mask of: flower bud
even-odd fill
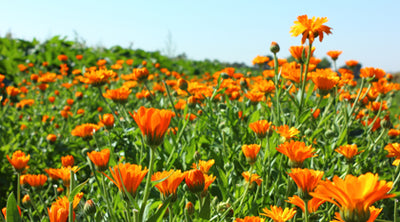
[[[221,78],[224,79],[228,79],[229,77],[230,76],[226,73],[221,73]]]
[[[275,54],[279,52],[280,51],[280,47],[279,47],[278,43],[274,42],[272,42],[270,46],[270,51]]]
[[[188,82],[185,80],[181,78],[178,80],[178,87],[182,90],[186,91],[188,87]]]
[[[26,207],[28,207],[31,202],[30,196],[27,194],[23,197],[22,202],[22,204]]]
[[[89,216],[94,215],[96,211],[96,207],[94,202],[92,202],[94,201],[90,199],[86,201],[84,205],[84,209],[83,210],[85,215]]]
[[[192,202],[188,202],[185,207],[185,209],[186,213],[190,216],[194,214],[195,213],[195,209],[193,204]]]

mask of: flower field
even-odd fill
[[[220,63],[169,59],[159,54],[116,47],[109,49],[94,49],[56,37],[43,43],[1,38],[0,83],[0,162],[0,205],[3,209],[0,220],[5,221],[218,221],[337,221],[355,222],[378,221],[399,221],[397,200],[400,174],[400,138],[399,97],[400,84],[394,81],[394,76],[377,67],[361,67],[355,59],[342,64],[335,64],[342,51],[332,50],[327,53],[333,64],[332,68],[319,68],[320,59],[313,56],[318,44],[324,44],[324,38],[335,38],[327,18],[311,18],[302,14],[289,30],[292,37],[299,39],[299,46],[281,49],[278,42],[272,42],[266,56],[258,56],[253,59],[254,67],[227,67]],[[290,50],[292,61],[278,57],[282,50]]]

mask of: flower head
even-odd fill
[[[327,54],[330,58],[331,57],[332,60],[336,61],[338,58],[340,54],[341,56],[342,51],[336,50],[330,50],[332,51],[328,51]]]
[[[296,211],[293,207],[292,209],[286,208],[284,210],[280,207],[274,206],[271,205],[269,210],[266,206],[263,210],[264,213],[259,214],[270,218],[275,222],[284,222],[289,220],[294,217],[295,213],[296,215]]]
[[[108,149],[104,149],[99,152],[97,151],[87,152],[87,154],[90,159],[99,171],[104,171],[107,169],[110,155],[110,150]]]
[[[62,166],[66,167],[71,166],[71,168],[74,164],[74,157],[72,155],[69,155],[61,157]]]
[[[100,120],[98,124],[98,125],[102,127],[104,126],[109,129],[110,128],[112,128],[114,124],[115,119],[114,118],[113,114],[107,113],[103,115],[103,118],[100,114],[99,116],[99,120]]]
[[[293,167],[301,167],[304,160],[308,158],[315,157],[315,149],[310,146],[306,146],[304,142],[296,141],[292,141],[279,145],[280,146],[276,148],[278,152],[279,152],[285,155],[289,158],[290,164]]]
[[[142,106],[137,112],[130,114],[134,119],[141,131],[147,143],[151,148],[155,148],[160,145],[163,141],[164,136],[168,129],[171,119],[175,113],[169,110],[161,110],[153,108],[146,108]]]
[[[106,93],[103,93],[103,97],[113,100],[115,102],[123,104],[127,102],[129,96],[132,91],[132,90],[126,87],[122,87],[120,88],[111,90],[107,90]]]
[[[242,219],[240,218],[236,218],[235,221],[236,222],[264,222],[265,220],[266,219],[256,216],[247,216]]]
[[[112,175],[113,179],[107,175],[103,173],[106,177],[116,185],[123,193],[127,192],[131,194],[131,195],[135,197],[136,191],[146,174],[147,174],[148,170],[149,169],[145,168],[142,170],[142,166],[134,164],[127,163],[123,164],[121,163],[111,168],[112,167],[109,168]]]
[[[203,173],[204,174],[208,174],[209,171],[212,165],[213,166],[215,162],[215,160],[213,159],[211,159],[206,161],[200,160],[199,160],[198,164],[194,163],[192,164],[191,168],[194,169],[200,169]]]
[[[255,132],[258,138],[262,139],[266,137],[271,131],[271,129],[272,123],[267,121],[268,120],[260,120],[249,124],[250,129],[254,132]]]
[[[358,219],[355,221],[367,221],[370,215],[369,208],[372,204],[379,200],[394,197],[396,194],[388,194],[393,185],[393,182],[387,182],[383,180],[379,181],[378,174],[373,174],[369,172],[359,176],[347,175],[344,180],[335,175],[331,182],[328,180],[320,182],[315,191],[310,193],[312,196],[332,203],[339,207],[342,218],[346,221],[354,221],[354,217]]]
[[[335,149],[336,152],[342,154],[346,159],[350,161],[355,156],[363,152],[363,150],[361,151],[359,151],[356,144],[351,144],[353,145],[345,145],[338,147],[340,148]]]
[[[307,208],[309,213],[313,213],[317,211],[320,205],[327,201],[316,198],[311,198],[307,203]],[[305,210],[305,203],[303,199],[296,195],[292,196],[294,197],[289,197],[287,202],[297,206],[298,207],[304,212]]]
[[[258,186],[260,186],[263,180],[261,178],[258,174],[254,173],[251,174],[251,179],[250,177],[250,173],[247,171],[246,171],[242,173],[242,175],[244,178],[246,182],[250,182],[250,184],[253,184],[254,181]]]
[[[300,131],[294,127],[289,128],[289,126],[288,125],[285,125],[277,127],[276,132],[282,137],[286,140],[288,140],[294,137],[298,134],[300,133]]]
[[[164,198],[171,196],[169,195],[173,195],[173,199],[176,200],[177,196],[177,189],[185,177],[185,174],[180,171],[182,170],[171,170],[169,171],[157,172],[152,175],[151,178],[152,181],[163,180],[155,185],[155,187],[162,193]]]
[[[338,84],[340,79],[336,72],[335,72],[330,69],[317,69],[316,71],[311,73],[311,76],[312,80],[316,86],[321,92],[321,94],[327,94],[329,91],[330,90]]]
[[[315,37],[319,37],[319,41],[322,42],[324,33],[329,34],[331,34],[331,28],[323,24],[327,22],[329,20],[325,17],[321,18],[320,17],[314,18],[316,17],[312,17],[312,19],[309,19],[307,15],[302,15],[297,17],[298,20],[294,22],[296,24],[291,27],[290,33],[292,33],[292,36],[297,36],[301,34],[302,34],[302,37],[301,44],[304,44],[306,39],[309,39],[309,43],[312,44],[314,40]]]
[[[292,168],[290,173],[289,174],[290,178],[291,177],[298,187],[300,191],[300,195],[304,198],[305,196],[308,200],[308,193],[313,191],[321,180],[324,173],[323,171],[318,171],[310,169]]]
[[[252,145],[244,145],[242,146],[242,150],[246,158],[246,159],[249,163],[250,164],[254,164],[256,160],[257,155],[260,149],[260,145],[254,144],[250,144]]]
[[[63,181],[63,185],[67,187],[69,187],[70,183],[71,171],[74,173],[75,173],[80,169],[76,166],[73,167],[69,166],[67,167],[62,167],[58,169],[52,169],[54,168],[46,169],[45,168],[46,173],[48,173],[51,178],[54,179],[60,179]]]
[[[71,132],[72,135],[75,136],[80,137],[85,140],[90,140],[92,137],[94,132],[100,129],[101,128],[99,125],[93,124],[87,123],[89,124],[84,124],[76,126]]]
[[[205,179],[202,171],[197,169],[193,169],[186,172],[185,181],[188,188],[191,192],[196,193],[202,192],[204,189],[205,183]]]
[[[392,164],[395,166],[398,166],[400,163],[400,143],[388,143],[390,144],[386,145],[384,149],[388,152],[388,153],[387,157],[392,158],[390,157],[394,157],[396,158]]]
[[[84,78],[81,78],[81,82],[88,84],[90,84],[98,87],[103,85],[108,82],[111,77],[115,75],[115,73],[111,70],[101,69],[103,70],[91,70],[90,72],[86,72],[84,75]]]
[[[47,176],[42,174],[36,175],[27,174],[24,178],[24,182],[28,183],[31,187],[39,188],[43,186],[47,180]]]
[[[18,150],[13,153],[12,157],[11,159],[8,155],[6,156],[11,165],[12,165],[17,172],[23,172],[27,166],[27,164],[30,158],[30,156],[29,154],[27,155],[23,152],[20,150]]]

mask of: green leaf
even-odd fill
[[[160,221],[160,220],[164,215],[166,211],[166,210],[170,203],[173,197],[173,195],[170,195],[163,203],[161,207],[157,209],[157,211],[146,221],[149,222],[155,222]]]
[[[78,194],[84,186],[89,180],[89,179],[84,182],[75,187],[71,192],[68,199],[69,199],[70,202],[72,202],[76,194]]]
[[[210,219],[210,195],[206,195],[208,196],[206,197],[202,207],[201,206],[200,212],[199,214],[200,218],[208,220]]]
[[[17,203],[13,193],[11,193],[8,198],[7,203],[7,208],[6,213],[7,217],[7,221],[14,222],[20,222],[22,221],[19,212],[17,205]]]

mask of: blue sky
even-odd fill
[[[250,64],[254,56],[270,54],[268,49],[272,40],[280,43],[281,51],[277,56],[287,58],[290,54],[288,50],[291,45],[300,45],[300,37],[291,37],[289,30],[298,15],[306,14],[310,17],[326,17],[330,20],[325,24],[331,27],[333,34],[326,36],[321,44],[318,40],[314,45],[316,47],[315,56],[325,57],[328,50],[343,50],[337,62],[340,67],[346,60],[353,59],[358,60],[364,67],[370,66],[384,69],[389,72],[400,71],[400,63],[398,57],[400,50],[400,0],[383,1],[309,1],[305,0],[301,1],[238,1],[230,0],[176,1],[172,0],[146,1],[104,1],[84,0],[56,1],[52,0],[32,1],[6,1],[0,2],[2,10],[0,14],[0,36],[4,36],[9,31],[17,38],[45,40],[55,35],[67,36],[72,41],[75,37],[75,32],[91,46],[101,45],[107,47],[115,45],[128,46],[133,42],[133,48],[139,48],[150,51],[165,50],[168,33],[171,33],[173,43],[176,48],[176,54],[185,53],[191,59],[201,60],[206,58],[229,62],[243,62]]]

